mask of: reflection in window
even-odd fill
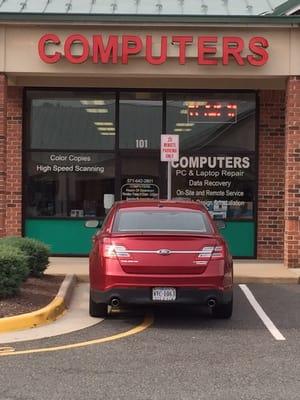
[[[27,183],[27,217],[88,217],[101,216],[105,215],[104,204],[104,194],[114,194],[114,156],[111,154],[79,153],[81,154],[67,153],[48,153],[32,152],[30,156],[29,164],[29,175]]]
[[[180,134],[180,147],[181,151],[186,151],[195,153],[203,151],[255,151],[255,93],[201,93],[201,95],[181,94],[171,94],[167,96],[167,133]]]
[[[142,148],[147,149],[159,149],[160,145],[160,136],[162,132],[162,93],[140,92],[129,92],[127,93],[121,93],[120,100],[120,149],[138,149]]]
[[[159,162],[157,156],[151,155],[139,158],[127,157],[123,156],[121,159],[121,179],[120,198],[121,200],[144,199],[160,199],[159,170]]]
[[[173,198],[194,200],[204,202],[211,215],[216,219],[239,220],[253,220],[255,213],[256,167],[255,141],[256,105],[255,93],[208,93],[195,94],[185,93],[167,95],[167,132],[179,135],[180,143],[180,162],[173,163],[172,176],[172,194]]]
[[[116,218],[113,228],[114,232],[148,231],[181,232],[192,232],[211,233],[211,227],[205,215],[201,212],[185,211],[181,210],[180,212],[163,210],[165,211],[154,211],[119,211]]]
[[[60,92],[60,97],[57,97],[57,93],[52,94],[55,98],[51,98],[51,92],[46,96],[44,92],[43,98],[35,98],[31,100],[31,124],[30,149],[47,149],[70,150],[74,149],[79,150],[113,150],[115,141],[115,94],[101,94],[97,97],[85,96],[84,95],[72,97],[66,92]],[[38,96],[37,92],[31,92],[31,96]]]

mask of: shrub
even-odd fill
[[[28,277],[29,271],[27,264],[27,257],[25,253],[20,250],[8,245],[1,244],[0,247],[0,298],[9,296],[13,295],[17,293],[23,281]]]
[[[28,238],[16,237],[8,237],[0,239],[0,242],[19,249],[24,252],[27,256],[27,263],[31,276],[37,277],[41,277],[44,271],[47,267],[49,263],[48,259],[50,254],[48,246],[37,240]]]

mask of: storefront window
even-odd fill
[[[116,130],[115,119],[115,94],[105,93],[94,95],[81,93],[63,92],[58,93],[54,92],[31,92],[30,135],[30,141],[29,146],[31,149],[74,150],[114,150]]]
[[[28,158],[27,204],[27,217],[93,217],[105,215],[104,202],[104,194],[114,194],[114,179],[115,171],[114,169],[115,159],[113,154],[82,153],[68,152],[31,152]]]
[[[126,92],[120,94],[120,149],[141,149],[145,150],[150,149],[159,149],[160,143],[160,136],[162,132],[162,112],[163,106],[161,93],[145,92]]]
[[[180,138],[180,148],[181,152],[195,153],[201,151],[222,152],[255,151],[255,94],[247,93],[206,93],[194,95],[181,93],[167,95],[167,133],[179,134]]]
[[[104,194],[115,195],[115,143],[116,131],[115,112],[116,92],[105,93],[92,91],[87,93],[83,91],[47,91],[31,90],[27,92],[29,108],[29,127],[26,139],[27,180],[26,185],[26,218],[40,217],[69,218],[95,217],[104,216],[106,212],[104,208]]]
[[[187,199],[204,203],[213,217],[227,220],[226,228],[222,233],[228,241],[233,255],[255,256],[255,233],[257,174],[256,131],[256,92],[200,91],[179,92],[170,90],[153,91],[113,90],[104,92],[96,90],[44,90],[28,89],[27,94],[27,128],[25,140],[25,232],[27,236],[39,238],[52,246],[53,253],[84,254],[88,251],[94,231],[86,228],[84,219],[97,219],[101,221],[115,200],[154,199],[164,199],[167,195],[167,163],[160,162],[160,142],[162,133],[179,134],[180,150],[180,160],[172,163],[172,199]],[[72,244],[64,246],[56,231],[67,232],[70,228],[73,236]],[[244,237],[242,249],[237,240]],[[75,239],[80,237],[81,248]]]
[[[253,220],[255,211],[256,166],[255,143],[255,115],[256,111],[255,94],[251,93],[203,93],[195,95],[181,93],[167,95],[167,121],[166,132],[180,135],[180,160],[173,163],[172,197],[177,198],[184,198],[204,202],[213,217],[231,220]]]

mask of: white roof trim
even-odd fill
[[[300,4],[298,4],[298,5],[294,7],[287,12],[286,13],[285,15],[291,15],[300,10]]]

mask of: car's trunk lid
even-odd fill
[[[135,235],[115,235],[111,238],[113,246],[115,245],[117,257],[124,271],[128,273],[145,274],[195,274],[202,273],[207,266],[212,254],[214,248],[217,244],[216,238],[211,235],[198,235],[154,234],[137,234]]]

